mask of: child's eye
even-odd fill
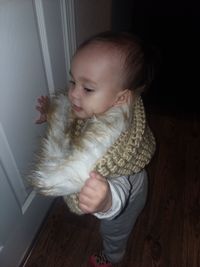
[[[71,80],[68,82],[72,85],[75,85],[75,81]]]
[[[84,87],[84,90],[87,92],[94,92],[94,90],[89,88]]]
[[[71,80],[69,82],[69,88],[71,88],[71,89],[75,87],[76,85],[75,81]]]

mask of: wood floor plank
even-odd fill
[[[149,119],[151,126],[155,133],[157,141],[157,149],[153,159],[147,169],[149,176],[149,189],[148,200],[144,209],[138,219],[129,240],[127,248],[127,252],[122,262],[116,265],[116,267],[200,267],[200,121],[198,117],[192,116],[173,116],[154,114],[150,114]],[[99,233],[99,221],[94,217],[89,215],[79,216],[70,213],[63,201],[59,198],[55,204],[50,214],[24,267],[87,267],[87,260],[90,254],[101,249],[101,239]]]

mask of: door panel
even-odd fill
[[[17,202],[20,209],[23,205],[27,196],[27,193],[24,186],[19,170],[17,166],[17,162],[15,161],[14,154],[10,148],[8,141],[6,137],[2,126],[0,122],[0,138],[1,164],[2,172],[4,169],[4,179],[7,179],[7,182],[12,189],[13,193],[15,197],[15,201]],[[4,187],[2,183],[1,184],[1,190],[3,194],[3,189]],[[10,202],[6,202],[4,203],[8,203]]]
[[[0,229],[1,245],[4,246],[11,233],[12,233],[12,229],[14,229],[15,222],[18,217],[20,216],[20,211],[14,195],[8,182],[7,175],[2,165],[2,163],[0,163],[0,186],[1,184],[0,191],[0,203],[3,203],[4,205],[1,204],[0,215],[1,220],[0,221]],[[6,203],[9,203],[9,209],[13,212],[8,212]]]
[[[51,198],[43,197],[35,194],[27,183],[26,178],[32,166],[34,159],[34,152],[38,149],[40,137],[44,134],[45,127],[34,123],[37,113],[35,109],[36,99],[39,95],[47,95],[53,89],[49,87],[49,76],[52,81],[51,86],[66,87],[67,79],[65,58],[66,60],[66,51],[64,51],[63,32],[60,5],[61,1],[46,1],[17,0],[13,1],[4,1],[0,3],[0,118],[0,267],[11,267],[18,266],[26,253],[52,202]],[[53,24],[48,21],[51,16],[56,20],[53,30],[47,31]],[[57,65],[60,72],[52,67],[52,62]],[[37,11],[39,10],[40,14],[40,21],[38,21]],[[42,31],[38,28],[43,20]],[[49,42],[53,43],[51,46],[49,50]],[[47,20],[42,16],[48,16]],[[57,49],[60,53],[55,53]],[[43,36],[40,35],[45,32]]]

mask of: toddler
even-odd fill
[[[91,266],[108,267],[120,261],[125,253],[127,241],[138,216],[145,205],[148,188],[148,180],[145,167],[152,158],[155,148],[155,141],[146,121],[145,113],[140,93],[149,86],[152,79],[152,67],[145,57],[145,52],[141,41],[136,37],[126,33],[119,33],[105,32],[89,39],[80,46],[72,59],[70,74],[71,78],[69,91],[57,93],[49,99],[43,96],[39,98],[37,108],[40,113],[37,123],[48,121],[49,125],[47,134],[42,143],[42,147],[37,166],[32,176],[32,180],[36,189],[43,194],[53,196],[63,196],[70,209],[79,214],[92,214],[101,220],[100,229],[104,247],[100,253],[92,255],[89,260]]]

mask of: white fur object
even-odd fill
[[[109,147],[115,142],[122,132],[126,130],[129,124],[128,120],[130,113],[128,104],[112,108],[102,115],[91,117],[93,118],[87,120],[83,129],[78,143],[70,141],[69,130],[72,121],[69,101],[65,95],[60,94],[54,99],[55,111],[52,116],[50,121],[50,125],[47,137],[43,141],[42,157],[41,158],[36,171],[34,171],[33,178],[33,183],[39,192],[46,195],[55,196],[65,196],[70,194],[79,192],[85,182],[89,178],[89,174],[94,168],[95,164],[106,152]]]

